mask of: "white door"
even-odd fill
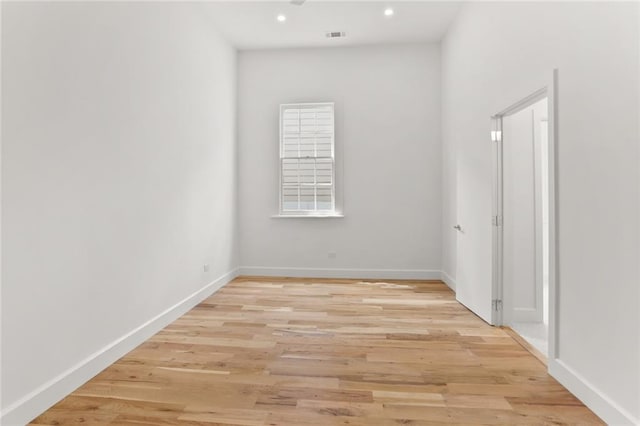
[[[456,298],[461,303],[492,325],[492,246],[492,186],[490,180],[492,172],[492,145],[488,131],[486,139],[467,149],[458,151],[457,156],[457,218],[460,229],[451,231],[457,234]]]
[[[540,124],[542,116],[546,116],[546,98],[533,105],[503,118],[503,138],[502,142],[503,164],[503,271],[504,323],[509,324],[516,322],[543,322],[543,235],[541,175],[541,151]]]
[[[493,130],[491,139],[487,120],[487,138],[474,144],[466,144],[464,150],[458,150],[456,155],[457,187],[456,199],[457,229],[449,231],[457,233],[456,299],[488,323],[494,325],[503,325],[503,255],[505,251],[502,235],[503,209],[502,142],[491,141],[494,135],[499,141],[501,118],[535,103],[546,95],[545,104],[554,105],[554,98],[557,85],[557,73],[555,69],[549,81],[550,94],[545,87],[492,117]],[[542,319],[542,286],[536,284],[542,281],[536,275],[534,288],[527,286],[528,296],[536,302],[520,304],[522,311],[532,308],[535,312],[530,315]],[[555,247],[547,242],[547,256],[552,262],[545,265],[549,270],[549,289],[550,307],[555,299]],[[554,176],[554,147],[555,139],[549,139],[548,163],[550,180]],[[549,186],[547,211],[551,214],[555,208],[554,199],[555,189],[551,180]],[[546,225],[552,242],[555,237],[555,215],[547,216]],[[520,242],[530,250],[539,252],[543,244],[529,241]],[[534,266],[524,265],[524,267],[536,269],[535,264],[540,265],[541,258],[533,258]],[[533,126],[529,119],[529,142],[533,141]],[[550,322],[555,321],[554,312],[550,312]],[[554,111],[550,110],[548,119],[552,120]],[[554,338],[555,331],[551,330],[550,340]],[[544,132],[545,125],[540,122],[540,129]],[[542,221],[534,215],[533,222]],[[549,121],[549,128],[553,129],[553,121]],[[549,344],[553,355],[553,342]],[[537,173],[545,173],[540,169]]]

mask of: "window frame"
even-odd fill
[[[325,217],[343,217],[338,211],[337,200],[336,163],[336,143],[335,139],[336,127],[335,102],[300,102],[298,103],[292,103],[280,104],[279,109],[279,157],[278,161],[279,173],[278,190],[279,194],[278,207],[278,217],[324,218]],[[326,160],[330,159],[332,167],[331,174],[331,193],[332,209],[328,209],[320,210],[316,209],[308,210],[285,210],[283,203],[283,167],[285,159],[297,159],[298,161],[306,159],[322,159]],[[284,156],[284,134],[283,129],[284,111],[288,108],[294,107],[298,108],[311,107],[331,107],[332,116],[331,149],[331,157],[323,157],[313,156],[288,158]],[[317,185],[313,185],[314,191],[317,191]],[[314,198],[317,203],[317,192]]]

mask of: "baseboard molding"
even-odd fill
[[[179,317],[239,275],[239,269],[230,271],[125,335],[101,349],[38,388],[7,408],[0,416],[0,425],[13,426],[26,424],[120,358]]]
[[[315,278],[378,279],[400,279],[433,280],[439,280],[443,277],[439,270],[415,270],[393,269],[357,269],[335,268],[310,268],[288,267],[279,267],[243,266],[239,268],[241,275],[264,276],[272,276],[302,278]]]
[[[456,283],[454,279],[446,272],[445,271],[441,271],[441,278],[444,283],[452,290],[455,292],[456,288]]]
[[[281,276],[307,278],[357,278],[380,279],[441,279],[455,292],[455,281],[445,271],[431,270],[360,269],[252,267],[240,267],[225,274],[130,332],[91,355],[79,363],[38,388],[10,406],[0,414],[0,425],[15,426],[26,424],[107,367],[179,317],[239,275]],[[615,425],[631,425],[640,424],[640,419],[635,419],[632,414],[625,410],[599,391],[581,375],[558,359],[548,359],[549,373],[608,424]]]
[[[636,425],[640,424],[640,419],[635,418],[632,414],[620,407],[613,401],[599,391],[588,381],[578,373],[559,359],[548,359],[549,373],[587,406],[606,423],[610,425]]]

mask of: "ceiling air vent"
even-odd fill
[[[334,32],[327,32],[326,35],[327,38],[342,38],[346,36],[346,33],[341,31],[338,31]]]
[[[304,0],[290,0],[290,3],[294,5],[300,6],[306,1]]]

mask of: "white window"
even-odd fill
[[[301,215],[318,216],[335,214],[335,160],[334,103],[306,103],[304,104],[285,104],[280,106],[280,215]]]

